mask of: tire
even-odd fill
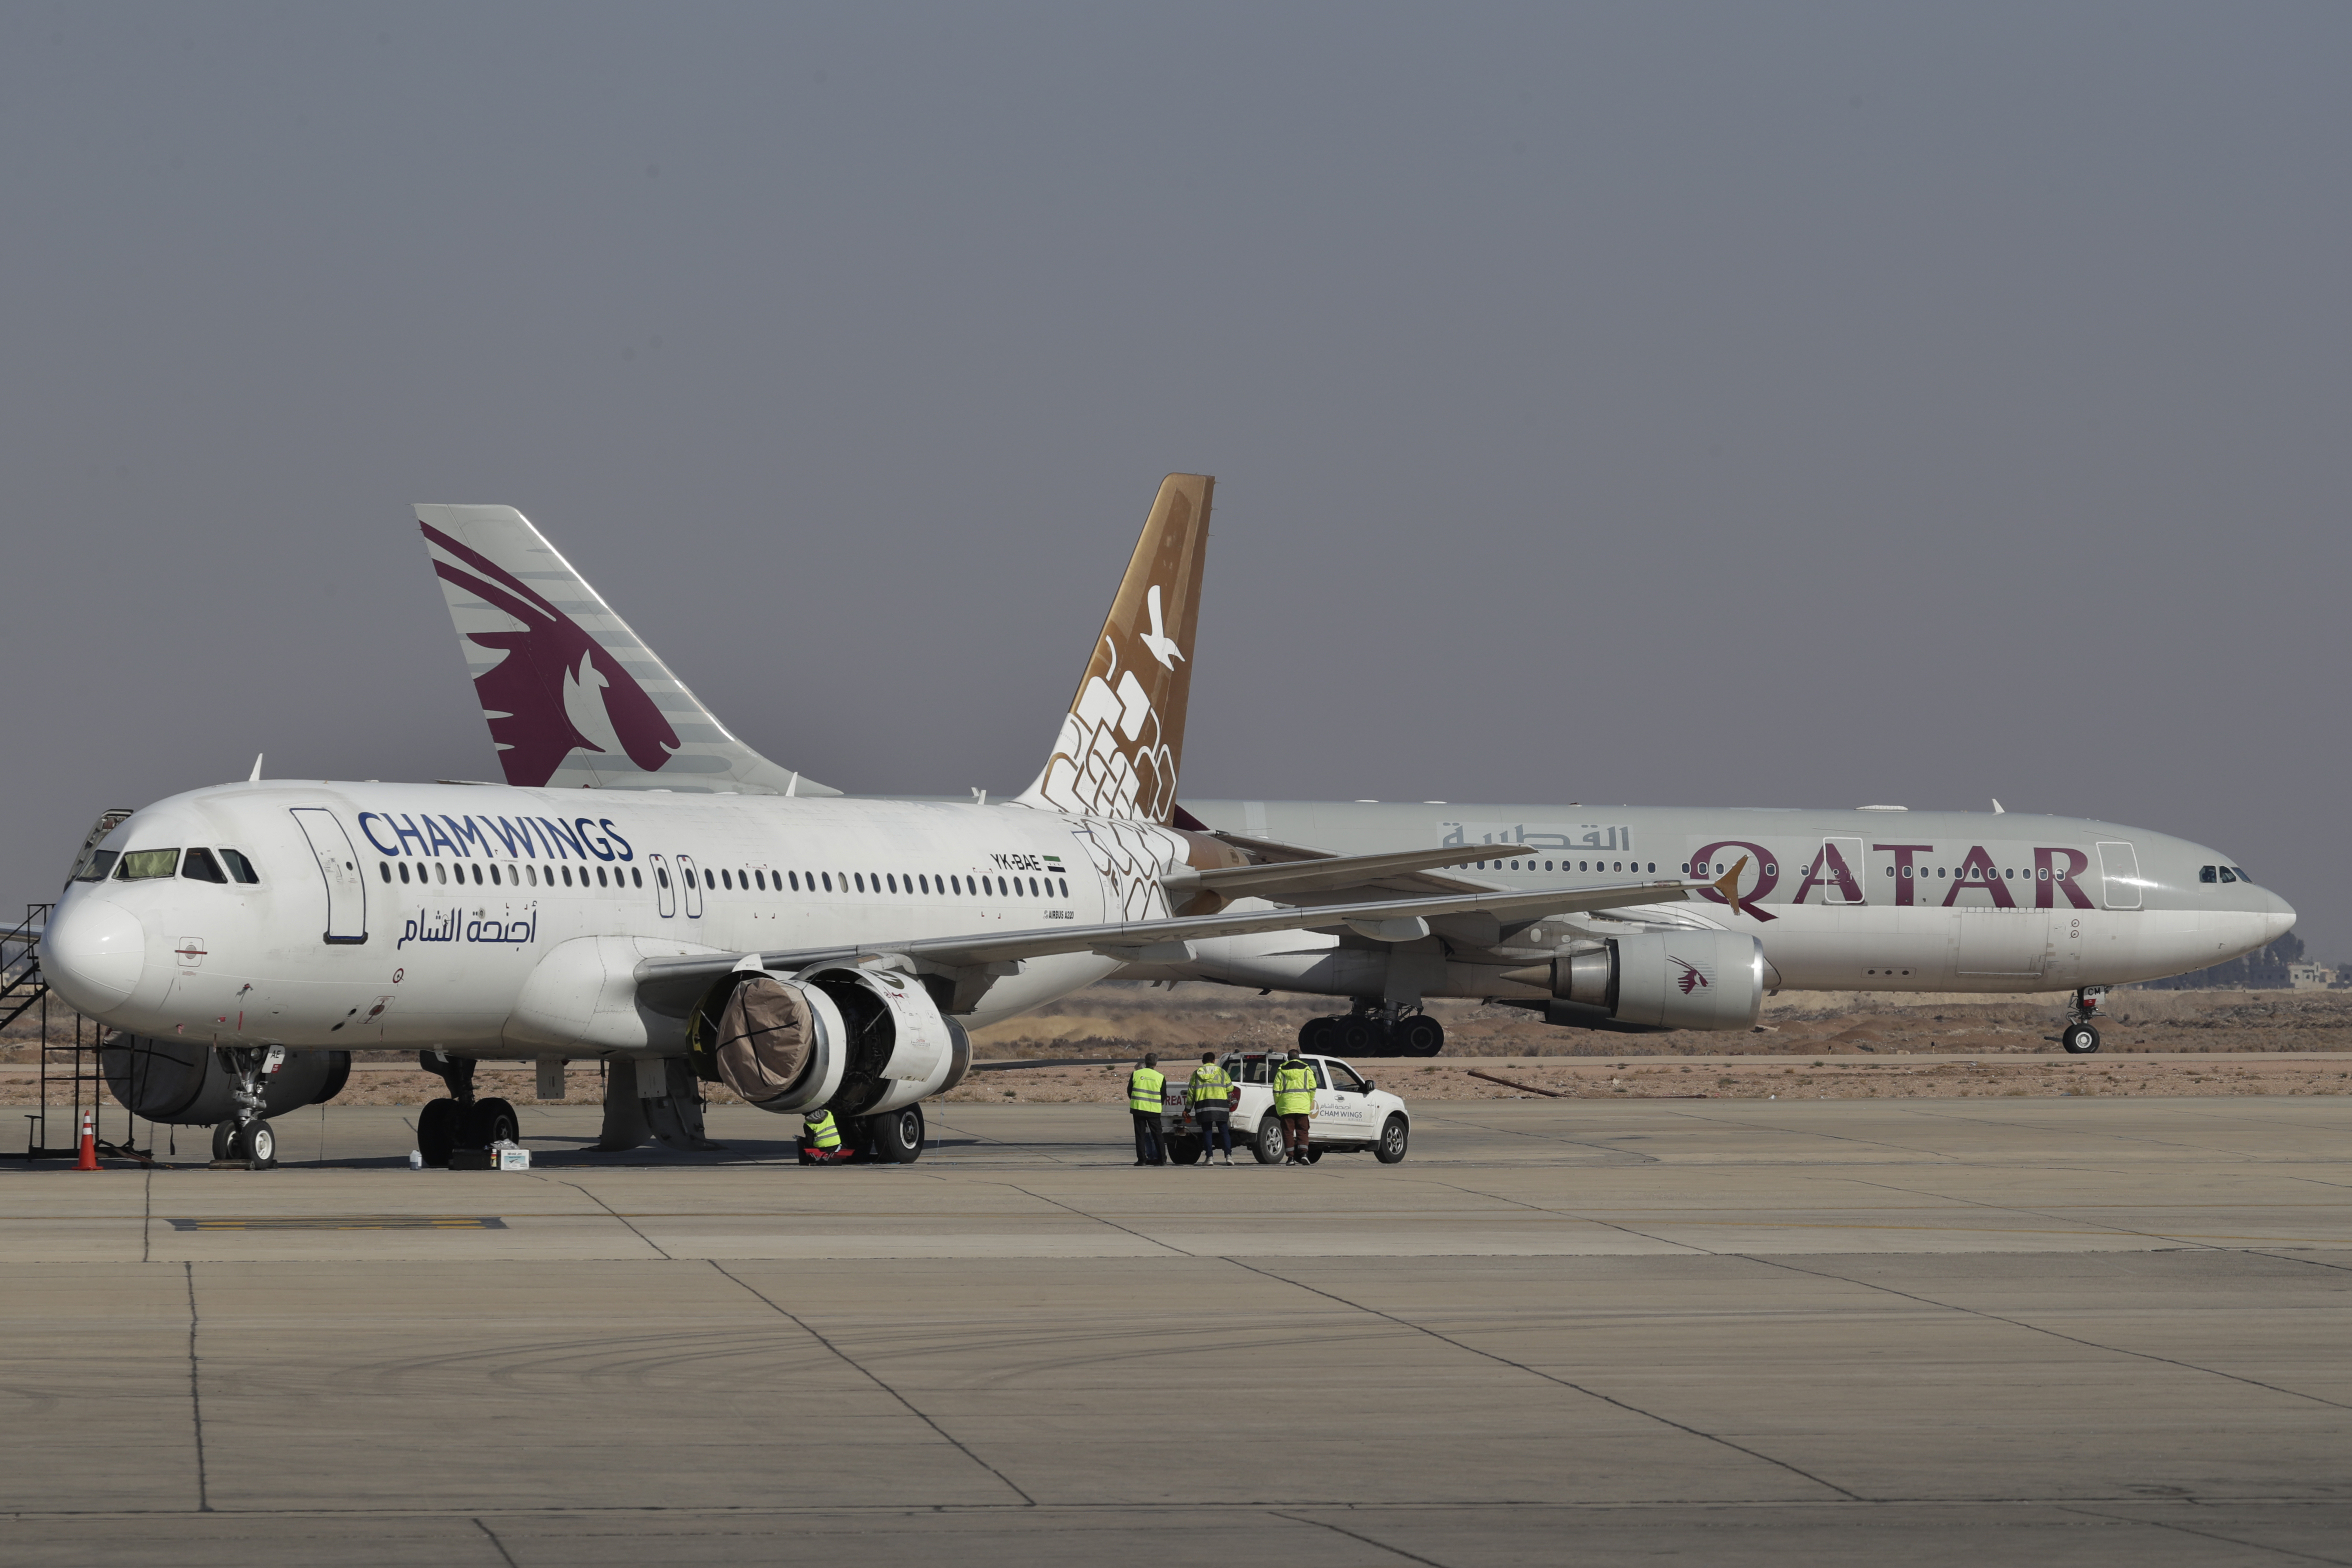
[[[1397,1054],[1406,1057],[1429,1058],[1442,1053],[1445,1039],[1444,1028],[1438,1020],[1424,1014],[1416,1015],[1399,1020],[1391,1032],[1391,1038]]]
[[[1258,1127],[1251,1141],[1251,1150],[1257,1163],[1263,1165],[1281,1164],[1285,1157],[1283,1134],[1280,1119],[1270,1111],[1260,1119]]]
[[[1171,1138],[1163,1141],[1168,1159],[1171,1164],[1191,1166],[1199,1163],[1204,1150],[1204,1145],[1200,1140],[1192,1138]]]
[[[868,1120],[871,1158],[879,1163],[911,1163],[919,1158],[925,1137],[925,1121],[919,1105],[910,1105]]]
[[[502,1099],[489,1098],[477,1100],[460,1121],[466,1134],[465,1147],[488,1150],[500,1141],[519,1141],[519,1117],[511,1103]]]
[[[426,1167],[446,1169],[457,1142],[459,1108],[454,1099],[441,1098],[430,1101],[421,1109],[416,1123],[417,1148]]]
[[[1307,1163],[1311,1165],[1318,1163],[1326,1152],[1323,1148],[1310,1145],[1307,1156]]]
[[[1405,1158],[1409,1143],[1409,1126],[1404,1116],[1399,1113],[1391,1113],[1384,1121],[1379,1141],[1375,1147],[1376,1157],[1381,1163],[1395,1164]]]
[[[1336,1053],[1326,1050],[1324,1054],[1338,1054],[1351,1058],[1384,1056],[1388,1053],[1388,1037],[1373,1020],[1357,1015],[1339,1021],[1339,1047]]]
[[[232,1157],[231,1149],[236,1128],[235,1122],[229,1121],[215,1125],[212,1131],[212,1159],[216,1162],[228,1160]]]
[[[1346,1019],[1333,1016],[1312,1018],[1302,1026],[1297,1035],[1300,1049],[1319,1054],[1331,1054],[1339,1051],[1341,1027]]]
[[[235,1132],[232,1142],[232,1157],[247,1159],[257,1167],[275,1164],[275,1134],[267,1121],[256,1120]]]
[[[2096,1027],[2087,1023],[2078,1023],[2068,1026],[2062,1034],[2061,1042],[2067,1053],[2079,1055],[2095,1053],[2099,1049],[2100,1037]]]

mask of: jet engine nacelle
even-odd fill
[[[804,1112],[823,1106],[843,1118],[872,1115],[899,1109],[959,1084],[970,1068],[971,1054],[968,1033],[941,1011],[920,980],[896,971],[835,964],[817,966],[786,978],[761,971],[741,971],[720,978],[698,1004],[688,1029],[689,1059],[706,1080],[723,1082],[751,1104],[777,1113]]]
[[[136,1117],[170,1125],[211,1126],[233,1120],[236,1110],[233,1096],[239,1080],[211,1045],[181,1038],[114,1035],[100,1050],[100,1066],[110,1094]],[[335,1098],[345,1086],[352,1066],[348,1050],[289,1049],[278,1072],[261,1078],[263,1117],[275,1117]]]
[[[1555,1000],[1547,1010],[1548,1022],[1592,1027],[1723,1030],[1749,1028],[1758,1017],[1764,991],[1765,961],[1760,942],[1751,936],[1719,931],[1689,931],[1612,937],[1601,947],[1559,956],[1549,964],[1549,986]]]

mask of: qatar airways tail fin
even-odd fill
[[[709,712],[520,512],[508,507],[421,505],[415,509],[509,784],[524,786],[648,788],[833,796],[839,793],[777,765],[747,746]]]
[[[1037,779],[1019,798],[1027,804],[1083,815],[1166,824],[1174,809],[1213,486],[1213,477],[1178,474],[1164,479],[1049,758]]]

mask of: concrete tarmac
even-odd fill
[[[522,1106],[532,1173],[409,1172],[407,1111],[362,1107],[284,1119],[278,1171],[206,1171],[201,1133],[177,1163],[79,1174],[47,1163],[0,1172],[0,1561],[47,1563],[555,1564],[898,1562],[1499,1565],[1649,1561],[2174,1563],[2352,1562],[2352,1104],[2335,1098],[2216,1100],[1472,1102],[1423,1105],[1404,1164],[1334,1155],[1313,1168],[1133,1168],[1124,1115],[1097,1106],[946,1106],[918,1165],[803,1169],[790,1163],[793,1121],[734,1108],[713,1114],[720,1153],[595,1155],[593,1106]]]

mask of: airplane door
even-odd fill
[[[1866,868],[1862,837],[1824,837],[1822,873],[1829,879],[1822,890],[1824,904],[1849,905],[1867,902],[1867,889],[1861,878]],[[1848,899],[1845,889],[1849,884],[1858,891],[1859,897]],[[1844,874],[1842,879],[1838,875],[1841,868]]]
[[[691,856],[681,854],[677,858],[681,876],[686,913],[688,919],[699,919],[703,912],[703,900],[699,877]]]
[[[322,941],[330,944],[362,944],[367,941],[365,883],[357,867],[357,854],[343,826],[331,812],[322,807],[290,808],[290,813],[308,841],[326,885],[328,915]]]
[[[665,857],[659,854],[648,854],[647,860],[656,874],[655,879],[658,913],[663,918],[675,918],[677,911],[677,893],[672,884],[670,872]]]
[[[2102,841],[2096,845],[2103,874],[2105,907],[2110,910],[2137,910],[2142,906],[2141,886],[2135,847],[2128,843]]]

